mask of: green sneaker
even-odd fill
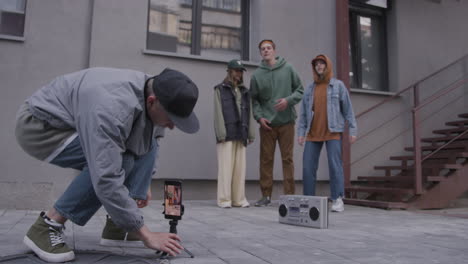
[[[103,230],[100,242],[100,245],[104,246],[119,247],[145,247],[142,241],[134,233],[128,232],[116,226],[109,216],[106,216],[106,224]]]
[[[23,241],[39,258],[47,262],[64,262],[72,260],[75,258],[74,252],[67,246],[64,240],[63,233],[65,226],[45,216],[45,212],[42,212],[38,218],[28,231]]]

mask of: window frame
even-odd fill
[[[23,28],[22,35],[20,36],[8,34],[0,33],[0,39],[6,40],[19,41],[23,41],[25,40],[26,28],[26,16],[27,12],[28,0],[24,0],[24,8],[23,12],[19,12],[23,14]]]
[[[373,91],[388,92],[389,90],[388,81],[389,83],[387,44],[387,37],[386,10],[387,9],[357,2],[351,0],[349,3],[349,21],[350,39],[349,39],[352,57],[350,57],[352,66],[354,70],[353,75],[351,78],[357,85],[357,87],[350,87],[352,88],[369,91]],[[362,86],[363,77],[360,62],[362,58],[361,45],[358,18],[360,16],[365,16],[378,19],[381,24],[382,35],[380,40],[382,44],[379,54],[382,61],[381,66],[382,76],[378,78],[381,79],[381,88],[377,90],[373,89],[364,89]],[[387,10],[389,8],[391,2],[389,0]]]
[[[202,31],[202,14],[203,10],[216,10],[221,12],[238,13],[232,11],[209,7],[203,7],[203,0],[192,0],[192,19],[191,36],[192,36],[189,56],[196,56],[201,58],[205,57],[201,53],[202,49],[201,45]],[[250,57],[250,39],[249,41],[250,33],[250,0],[241,0],[241,8],[240,12],[241,18],[241,31],[240,35],[241,39],[240,59],[244,61],[249,61]],[[168,53],[178,56],[183,55],[177,52],[168,52],[160,50],[148,49],[148,39],[151,5],[151,0],[148,0],[148,5],[146,35],[147,38],[146,43],[146,49],[149,51]],[[188,5],[184,3],[180,3],[183,5]]]

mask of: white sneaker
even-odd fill
[[[233,204],[234,207],[238,207],[245,208],[251,207],[250,206],[249,202],[245,201],[244,202],[239,204],[238,206],[237,204],[235,205]]]
[[[338,197],[337,199],[332,202],[332,204],[331,211],[334,212],[343,212],[344,210],[344,205],[343,201],[341,197]]]
[[[231,207],[231,202],[219,202],[218,205],[220,208],[231,208],[232,206]]]
[[[242,204],[241,207],[242,208],[249,208],[250,206],[251,205],[247,202],[246,202]]]

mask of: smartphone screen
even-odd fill
[[[164,202],[165,208],[165,217],[171,219],[181,219],[181,213],[182,195],[181,182],[175,181],[166,181],[165,184],[165,204]]]

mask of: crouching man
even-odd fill
[[[164,251],[172,255],[180,253],[183,248],[180,243],[180,237],[175,234],[152,232],[145,224],[143,216],[139,208],[146,206],[151,197],[150,188],[151,177],[158,146],[153,134],[156,127],[178,128],[187,133],[196,133],[199,128],[199,122],[193,110],[198,98],[198,87],[185,75],[175,70],[166,69],[158,75],[152,77],[144,73],[131,70],[107,68],[90,68],[58,77],[40,89],[24,102],[17,115],[16,134],[18,143],[27,153],[36,158],[61,167],[78,169],[82,172],[75,178],[50,210],[41,213],[24,238],[24,243],[38,255],[42,260],[50,262],[65,262],[74,259],[74,252],[66,245],[63,235],[64,224],[68,219],[80,226],[84,226],[102,205],[109,215],[103,234],[103,241],[116,240],[132,237],[149,248]]]

